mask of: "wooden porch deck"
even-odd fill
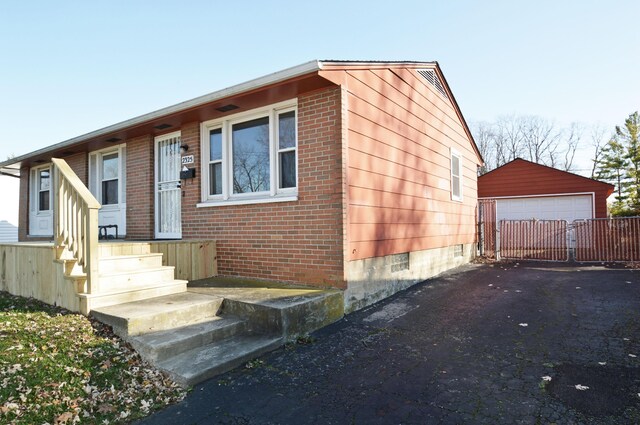
[[[87,314],[91,308],[83,305],[83,292],[79,289],[82,285],[75,281],[71,271],[65,269],[66,265],[59,257],[53,242],[18,242],[0,244],[0,289],[16,295],[35,298],[44,302]],[[215,241],[211,240],[142,241],[109,240],[98,242],[98,260],[140,256],[152,254],[162,254],[162,267],[174,267],[174,279],[188,281],[206,278],[217,275],[217,265]],[[104,287],[98,285],[99,291],[90,295],[94,298],[111,291],[107,280],[103,279],[105,283]],[[103,265],[104,270],[98,269],[101,276],[114,271]],[[131,301],[131,296],[124,296],[122,302]],[[130,279],[134,282],[139,277]],[[120,289],[120,293],[127,292]]]

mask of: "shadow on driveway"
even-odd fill
[[[466,266],[415,286],[382,302],[350,315],[304,340],[271,353],[254,362],[195,387],[185,401],[155,414],[141,424],[452,424],[462,423],[507,424],[569,423],[608,424],[640,423],[640,271],[552,264],[512,263]]]

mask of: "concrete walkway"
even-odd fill
[[[390,299],[356,313],[313,334],[313,341],[305,340],[263,356],[260,360],[196,386],[184,402],[161,411],[140,423],[153,424],[499,424],[615,424],[640,423],[640,271],[525,263],[505,265],[471,265],[417,286]]]

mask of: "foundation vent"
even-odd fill
[[[416,71],[425,79],[444,97],[448,99],[447,94],[441,81],[435,71],[431,69],[421,69]]]
[[[396,254],[391,256],[391,272],[393,273],[398,272],[404,270],[409,270],[410,266],[409,253],[404,253],[400,254]]]

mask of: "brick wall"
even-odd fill
[[[63,158],[74,172],[87,187],[88,180],[88,168],[87,153],[81,153],[65,158]]]
[[[126,222],[128,239],[152,239],[154,235],[154,153],[153,136],[145,135],[127,141],[126,147],[127,151],[126,158],[126,197],[127,201]]]
[[[220,275],[253,277],[325,286],[344,287],[343,254],[343,188],[342,181],[343,165],[341,139],[341,93],[338,87],[303,95],[298,98],[298,201],[234,206],[195,208],[200,199],[200,168],[197,178],[183,183],[182,213],[183,239],[211,238],[217,240],[218,270]],[[189,153],[195,156],[196,164],[201,164],[199,122],[182,126],[182,142],[190,145]],[[129,159],[133,156],[128,144]],[[129,200],[136,196],[129,192]]]

